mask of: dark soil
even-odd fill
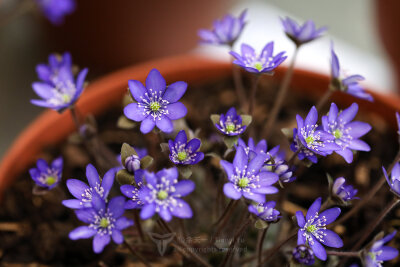
[[[95,160],[74,136],[59,146],[46,148],[40,156],[48,161],[61,154],[64,158],[63,182],[55,189],[44,195],[32,195],[32,189],[34,184],[29,175],[28,170],[18,178],[12,187],[8,189],[0,206],[0,265],[5,266],[27,265],[76,266],[119,266],[139,264],[136,258],[130,254],[126,247],[110,244],[99,256],[92,252],[92,240],[70,241],[67,233],[81,224],[76,218],[73,212],[60,204],[63,199],[71,198],[65,185],[66,179],[77,178],[86,182],[85,173],[85,165]],[[346,164],[342,158],[336,155],[320,159],[319,163],[309,168],[300,166],[297,170],[298,179],[293,183],[287,185],[284,191],[286,195],[283,202],[279,203],[283,217],[278,226],[272,226],[268,233],[264,248],[271,247],[276,238],[283,239],[295,228],[290,218],[299,207],[307,209],[312,202],[319,196],[326,198],[328,194],[327,172],[334,178],[345,176],[358,190],[360,199],[375,184],[381,175],[381,165],[387,167],[392,161],[398,149],[396,130],[392,129],[381,117],[358,114],[357,120],[369,122],[373,126],[373,130],[363,138],[372,148],[370,153],[363,152],[356,154],[353,164]],[[181,234],[181,226],[175,218],[170,225],[192,247],[205,248],[213,229],[212,223],[217,220],[228,200],[219,193],[226,178],[220,170],[217,159],[207,156],[194,170],[192,178],[197,184],[196,191],[186,198],[194,211],[194,218],[185,221],[185,238]],[[218,81],[210,81],[195,85],[190,85],[183,101],[189,110],[186,123],[192,130],[201,129],[199,136],[202,140],[202,151],[222,154],[224,149],[221,137],[214,128],[209,118],[210,114],[226,112],[229,107],[237,104],[231,80],[226,79]],[[116,127],[116,122],[122,112],[122,107],[97,118],[98,130],[98,137],[117,154],[123,142],[140,147],[147,147],[151,156],[155,158],[155,164],[149,168],[153,170],[173,166],[166,154],[160,153],[158,136],[153,133],[144,136],[139,133],[138,127],[132,130],[124,130]],[[344,250],[349,250],[360,237],[361,230],[373,220],[391,199],[392,195],[385,185],[368,205],[343,225],[339,225],[335,229],[343,238],[345,245]],[[268,142],[270,148],[278,144],[287,151],[287,159],[291,154],[286,137],[280,132],[280,128],[293,128],[296,124],[294,115],[299,114],[304,117],[316,100],[291,92],[286,101],[273,135]],[[151,262],[160,266],[195,265],[181,256],[177,251],[169,248],[163,258],[160,256],[154,243],[149,238],[144,244],[140,242],[135,226],[124,233],[127,240]],[[260,83],[253,124],[249,127],[256,127],[255,133],[259,136],[279,87],[271,77],[265,77]],[[258,230],[251,226],[239,244],[240,253],[236,253],[232,264],[238,267],[239,257],[244,258],[254,255]],[[240,202],[224,230],[222,238],[231,239],[247,209],[244,204]],[[400,225],[400,210],[394,210],[378,228],[376,232],[383,230],[387,233]],[[290,251],[293,247],[293,242],[282,248],[280,253],[267,266],[285,266]],[[211,249],[209,253],[202,254],[214,265],[219,264],[225,253]],[[162,233],[153,220],[142,223],[145,232]],[[391,245],[400,248],[400,238],[396,238]],[[279,196],[268,195],[267,200],[278,200]],[[218,247],[228,247],[221,238]],[[332,259],[330,263],[315,263],[322,266],[336,263]],[[117,182],[112,194],[119,194]],[[101,166],[97,166],[103,174],[105,170]],[[127,216],[132,216],[132,211],[126,211]],[[397,266],[393,262],[384,266]],[[329,111],[326,105],[324,112]],[[348,211],[345,207],[342,212]]]

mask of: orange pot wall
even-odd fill
[[[195,55],[183,55],[144,63],[115,72],[90,84],[82,95],[77,105],[83,115],[91,113],[97,115],[121,104],[121,100],[127,89],[127,81],[132,78],[144,82],[149,71],[153,68],[158,68],[168,83],[180,80],[186,81],[190,84],[207,80],[213,80],[228,76],[232,73],[230,64],[202,58]],[[66,139],[68,135],[74,131],[74,125],[69,112],[65,112],[61,115],[54,111],[49,110],[44,112],[22,132],[7,152],[0,164],[0,199],[2,194],[18,175],[31,166],[44,147],[56,144]],[[400,109],[400,99],[396,96],[391,96],[371,93],[375,99],[374,104],[356,99],[349,95],[339,93],[333,96],[335,102],[343,105],[347,105],[355,101],[360,104],[360,109],[364,111],[379,114],[395,126],[394,112]],[[323,94],[329,84],[329,77],[302,70],[295,70],[292,83],[294,89],[310,95],[319,96]],[[287,68],[278,68],[273,79],[281,80]]]

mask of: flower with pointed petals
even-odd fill
[[[370,248],[367,253],[366,252],[364,258],[365,266],[368,267],[382,267],[384,261],[389,261],[397,257],[398,255],[398,250],[392,247],[386,246],[383,244],[387,243],[392,240],[395,235],[396,235],[396,231],[393,231],[392,233],[379,240],[375,241]]]
[[[231,107],[226,114],[221,114],[219,118],[219,123],[216,123],[215,126],[219,131],[225,135],[230,136],[235,136],[239,135],[243,133],[247,127],[248,126],[243,123],[242,116],[238,114],[237,113],[235,107]]]
[[[356,189],[351,185],[346,184],[346,179],[342,177],[338,177],[333,184],[332,189],[332,195],[338,198],[344,202],[346,202],[350,201],[354,199],[358,199],[359,198],[354,196],[357,194],[358,190]]]
[[[170,221],[172,216],[184,219],[191,218],[193,215],[190,205],[180,198],[191,193],[195,188],[195,183],[189,180],[178,181],[178,171],[176,167],[172,168],[164,169],[156,173],[144,172],[144,176],[147,184],[139,186],[138,191],[131,187],[125,185],[120,187],[123,194],[131,198],[132,202],[127,208],[142,208],[140,214],[141,219],[144,220],[151,218],[157,212],[164,221]]]
[[[337,107],[335,103],[332,103],[329,112],[327,116],[323,116],[321,120],[322,120],[323,129],[328,132],[332,134],[335,138],[335,143],[341,147],[337,150],[335,152],[340,155],[345,159],[347,163],[351,163],[353,160],[353,150],[364,151],[370,151],[370,146],[363,141],[358,139],[370,131],[372,127],[368,123],[356,121],[352,121],[356,115],[358,110],[358,106],[355,102],[348,108],[344,110],[339,112]]]
[[[324,261],[326,260],[327,256],[325,249],[323,245],[330,247],[339,248],[343,246],[343,242],[339,236],[334,232],[326,228],[326,226],[331,223],[335,221],[340,214],[341,210],[337,207],[331,208],[319,213],[321,206],[321,198],[317,198],[307,211],[306,218],[301,211],[297,211],[296,214],[297,222],[299,227],[297,245],[307,244],[313,251],[316,257]]]
[[[250,152],[250,158],[257,154],[262,153],[266,153],[268,157],[265,162],[264,167],[267,170],[276,173],[279,177],[280,181],[285,183],[294,181],[297,177],[293,176],[294,168],[288,166],[285,160],[285,152],[279,150],[280,146],[279,145],[275,147],[268,151],[268,148],[266,140],[262,139],[256,145],[252,137],[249,137],[247,145],[240,137],[238,140],[238,146],[242,146],[245,150],[248,155]]]
[[[36,69],[41,82],[33,82],[32,87],[36,94],[42,98],[41,100],[34,99],[30,102],[35,105],[52,109],[60,112],[74,104],[76,102],[83,91],[85,78],[89,69],[83,69],[77,76],[76,81],[73,76],[71,58],[69,53],[65,53],[63,57],[59,59],[54,55],[49,56],[49,63],[47,66],[44,64],[39,64]]]
[[[280,213],[278,210],[274,209],[276,202],[274,201],[268,201],[270,202],[260,203],[249,205],[248,210],[249,212],[254,214],[259,218],[264,221],[269,222],[274,222],[281,218]]]
[[[145,134],[148,133],[156,126],[163,132],[170,133],[173,131],[173,127],[172,120],[176,120],[185,116],[187,112],[186,107],[179,101],[186,91],[187,87],[187,83],[180,81],[171,84],[167,87],[165,80],[157,69],[152,69],[148,75],[145,83],[146,87],[139,81],[135,80],[131,80],[128,82],[131,95],[138,103],[131,103],[124,108],[124,112],[125,116],[134,121],[141,122],[140,131]]]
[[[334,136],[317,125],[318,115],[316,108],[313,106],[307,116],[305,120],[299,115],[296,116],[297,124],[297,128],[293,128],[293,142],[291,145],[291,150],[295,152],[299,150],[298,157],[301,161],[305,158],[309,159],[312,163],[317,163],[318,160],[317,155],[326,156],[330,154],[334,151],[341,148],[334,142],[335,138]]]
[[[397,162],[392,169],[390,177],[389,177],[385,168],[383,167],[382,167],[384,175],[390,187],[392,192],[398,197],[400,198],[400,163]]]
[[[192,165],[196,164],[204,158],[204,153],[196,151],[200,148],[201,142],[199,139],[195,138],[191,139],[188,143],[187,136],[184,130],[181,130],[177,135],[174,141],[172,140],[168,140],[170,153],[169,157],[172,162],[177,165]]]
[[[75,0],[36,0],[40,8],[46,17],[51,23],[55,25],[59,25],[63,23],[64,21],[64,17],[71,14],[75,11],[76,5]]]
[[[300,25],[295,21],[288,17],[284,18],[286,19],[281,19],[282,24],[284,28],[285,34],[298,46],[307,43],[316,39],[320,37],[326,31],[326,27],[322,27],[318,29],[316,29],[315,24],[312,20],[308,20],[302,25]]]
[[[58,157],[52,162],[50,167],[45,160],[41,159],[37,160],[37,168],[30,168],[29,172],[33,180],[38,186],[49,190],[53,188],[58,185],[61,180],[63,164],[63,160],[62,157]]]
[[[247,71],[253,73],[259,74],[264,73],[272,73],[274,69],[278,67],[288,56],[284,56],[285,51],[281,52],[274,56],[273,53],[274,44],[274,42],[267,43],[259,55],[257,55],[253,47],[243,43],[241,46],[241,54],[235,53],[237,52],[231,51],[230,53],[235,59],[233,63],[241,67]]]
[[[364,79],[364,77],[358,74],[349,76],[344,78],[340,77],[340,67],[338,58],[334,50],[332,44],[331,51],[331,87],[335,90],[343,91],[356,97],[370,101],[373,101],[373,97],[365,91],[363,87],[358,83]]]
[[[135,182],[135,185],[122,185],[120,188],[122,194],[129,198],[129,199],[125,204],[125,209],[138,209],[142,208],[145,203],[145,201],[144,197],[147,196],[147,190],[142,190],[145,185],[144,183],[145,175],[145,170],[141,169],[140,169],[136,171],[135,172],[134,178]]]
[[[223,190],[225,195],[229,198],[237,200],[241,198],[242,196],[246,198],[261,203],[265,203],[265,194],[273,194],[278,192],[278,189],[272,186],[271,185],[278,181],[279,178],[277,174],[262,169],[267,156],[265,153],[261,153],[250,159],[250,157],[245,151],[243,147],[238,146],[236,152],[233,163],[228,162],[224,160],[219,161],[222,167],[223,167],[227,175],[229,182],[225,184]]]
[[[241,13],[239,17],[235,17],[230,14],[228,14],[220,20],[215,20],[213,24],[214,28],[212,30],[202,29],[198,31],[198,34],[201,39],[201,42],[210,44],[219,45],[227,45],[232,46],[234,42],[238,39],[246,23],[245,18],[247,13],[247,9]]]
[[[75,179],[69,179],[66,183],[68,188],[70,192],[76,199],[69,199],[62,202],[63,205],[69,208],[76,209],[88,208],[92,207],[92,200],[94,193],[98,194],[101,197],[107,202],[107,197],[113,184],[116,172],[118,168],[113,168],[108,171],[100,182],[100,177],[96,169],[92,164],[88,164],[86,168],[86,175],[89,185],[79,180]]]
[[[295,247],[292,252],[293,258],[294,260],[300,264],[301,264],[309,266],[313,265],[315,261],[314,254],[313,250],[311,248],[307,246],[302,244]]]
[[[134,224],[132,220],[122,216],[125,211],[124,206],[125,198],[121,196],[118,196],[111,199],[107,205],[105,201],[102,197],[95,193],[93,195],[91,208],[80,209],[75,211],[77,218],[83,222],[89,224],[86,226],[80,226],[70,232],[69,237],[71,240],[84,239],[93,237],[93,251],[96,253],[101,253],[106,245],[112,240],[117,244],[123,243],[124,238],[121,231]]]

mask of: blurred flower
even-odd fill
[[[75,11],[76,5],[75,0],[36,0],[41,10],[50,22],[55,25],[59,25],[63,23],[64,21],[64,17],[67,15],[71,14]]]
[[[268,201],[270,202],[260,203],[249,205],[248,210],[251,213],[255,214],[256,216],[264,221],[270,222],[274,222],[278,220],[281,216],[279,211],[275,209],[274,208],[277,202],[273,201]]]
[[[265,202],[265,195],[270,194],[277,193],[279,190],[271,185],[278,181],[279,178],[277,174],[263,170],[262,167],[267,156],[265,153],[260,153],[250,160],[249,155],[245,153],[244,147],[238,146],[234,159],[232,163],[222,160],[220,162],[221,166],[223,167],[227,175],[229,182],[225,184],[223,190],[225,195],[230,198],[236,200],[241,198],[242,196],[248,199],[261,203]]]
[[[332,103],[329,112],[327,116],[323,116],[322,121],[323,129],[328,132],[332,134],[335,138],[335,143],[341,147],[337,150],[335,152],[340,155],[345,159],[347,163],[351,163],[353,160],[353,150],[364,151],[370,151],[369,145],[363,141],[358,139],[370,131],[372,127],[368,123],[356,121],[352,121],[356,115],[358,110],[358,106],[355,102],[348,108],[344,110],[339,112],[337,107],[335,103]]]
[[[345,202],[350,201],[354,199],[358,199],[359,198],[354,196],[357,194],[358,190],[356,189],[351,185],[347,185],[346,182],[345,178],[341,177],[338,177],[333,184],[332,189],[332,191],[333,195]]]
[[[391,172],[390,179],[385,168],[383,167],[382,167],[384,175],[390,187],[392,192],[398,197],[400,198],[400,163],[397,162],[394,166]]]
[[[91,208],[80,209],[75,211],[77,218],[83,222],[89,224],[88,226],[81,226],[76,228],[69,233],[69,238],[73,240],[90,238],[94,236],[93,241],[93,251],[96,253],[101,253],[106,245],[113,239],[116,244],[120,244],[123,242],[124,238],[121,231],[128,227],[134,225],[133,221],[121,216],[125,213],[124,204],[125,200],[124,197],[120,196],[112,198],[107,206],[105,201],[102,197],[95,193],[93,195]]]
[[[398,250],[392,247],[386,246],[384,246],[384,244],[389,242],[396,235],[396,231],[393,231],[392,233],[386,236],[382,239],[375,241],[367,253],[365,254],[364,259],[366,266],[367,267],[379,267],[383,266],[383,262],[385,261],[389,261],[397,257],[398,255]]]
[[[100,177],[96,169],[91,163],[86,166],[86,176],[89,183],[89,187],[86,183],[76,179],[69,179],[66,183],[69,191],[76,199],[65,200],[61,203],[65,206],[72,209],[91,208],[92,206],[92,198],[95,193],[97,194],[107,202],[107,197],[113,184],[116,172],[118,168],[113,168],[107,171],[102,180],[100,182]]]
[[[288,17],[284,18],[286,19],[281,19],[282,24],[284,28],[284,30],[287,36],[298,46],[311,41],[320,37],[326,31],[326,27],[322,27],[316,30],[315,23],[311,20],[306,21],[303,25],[300,25],[295,21]]]
[[[186,134],[184,130],[181,130],[177,135],[174,141],[169,139],[169,148],[170,152],[169,157],[172,162],[177,165],[192,165],[196,164],[204,158],[204,153],[200,152],[195,152],[200,148],[201,142],[199,139],[195,138],[191,139],[188,143]]]
[[[343,246],[343,242],[339,236],[334,232],[326,228],[327,225],[335,221],[340,214],[341,210],[337,207],[332,208],[319,213],[321,206],[321,198],[317,198],[308,210],[305,218],[301,211],[296,212],[297,223],[300,228],[298,232],[298,238],[297,245],[305,244],[309,245],[315,254],[317,258],[318,258],[324,261],[326,260],[327,256],[325,249],[321,244],[330,247],[339,248]]]
[[[31,100],[31,103],[35,105],[52,109],[60,112],[72,105],[76,102],[83,91],[85,78],[87,74],[88,70],[87,68],[83,69],[77,76],[76,81],[74,81],[74,76],[72,71],[71,58],[69,53],[65,53],[60,59],[55,55],[49,56],[49,63],[47,66],[44,64],[39,64],[36,68],[39,78],[42,82],[34,82],[32,85],[33,89],[37,95],[43,99],[37,100]]]
[[[173,131],[173,127],[172,120],[176,120],[185,116],[187,112],[186,108],[182,103],[177,101],[185,94],[187,87],[187,83],[180,81],[171,84],[167,87],[165,80],[157,69],[152,69],[146,79],[146,87],[139,81],[135,80],[131,80],[128,82],[131,95],[138,103],[132,103],[126,106],[124,110],[125,116],[134,121],[141,122],[140,131],[145,134],[148,133],[156,126],[163,132],[170,133]]]
[[[334,50],[332,44],[331,51],[331,87],[335,90],[343,91],[356,97],[370,101],[373,101],[373,97],[365,91],[363,87],[358,82],[364,80],[364,77],[360,75],[353,75],[343,78],[340,77],[340,67],[338,58]]]
[[[53,188],[58,185],[61,180],[63,165],[63,161],[62,157],[58,157],[51,163],[50,167],[45,160],[41,159],[37,160],[37,168],[31,168],[29,171],[31,177],[36,184],[41,187],[49,190]]]
[[[234,136],[239,135],[243,133],[247,127],[247,125],[244,125],[242,120],[242,116],[238,114],[237,113],[235,108],[231,107],[226,114],[221,114],[219,120],[219,124],[215,124],[215,126],[219,131],[225,135],[232,136]]]
[[[228,13],[223,19],[214,21],[214,28],[211,30],[203,29],[199,30],[198,34],[202,42],[211,44],[220,45],[227,45],[232,46],[237,39],[240,35],[246,23],[245,18],[248,10],[244,10],[238,18],[235,17]]]
[[[396,119],[398,127],[398,129],[397,133],[399,136],[400,138],[400,116],[398,112],[396,112]]]
[[[270,73],[284,61],[288,57],[283,55],[287,52],[283,51],[273,57],[273,52],[274,42],[269,42],[271,43],[266,44],[262,51],[260,55],[257,55],[254,49],[250,46],[246,44],[241,44],[241,54],[235,53],[237,52],[231,51],[230,53],[235,59],[233,63],[243,68],[248,72],[260,74],[261,73]]]
[[[303,245],[298,245],[294,248],[292,252],[293,258],[297,263],[302,264],[309,266],[314,264],[315,260],[314,255],[314,253],[312,249],[306,245],[301,244]]]
[[[330,154],[334,151],[341,148],[334,142],[335,138],[333,135],[325,131],[320,127],[316,124],[318,119],[318,114],[316,109],[313,105],[305,120],[302,119],[300,115],[296,115],[297,124],[297,128],[293,128],[293,142],[291,145],[291,150],[295,152],[299,150],[298,157],[301,161],[305,158],[309,159],[309,160],[314,163],[318,162],[317,155],[325,156]]]
[[[141,203],[139,203],[142,208],[140,215],[141,219],[144,220],[151,218],[157,212],[163,220],[170,221],[173,216],[184,219],[191,218],[193,215],[191,208],[181,197],[188,195],[195,189],[195,185],[193,181],[188,180],[178,181],[178,171],[176,167],[172,168],[164,169],[156,173],[152,173],[145,171],[144,175],[147,184],[142,186],[136,194],[138,196]],[[125,190],[127,187],[122,186],[121,189]]]

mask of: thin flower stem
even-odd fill
[[[186,240],[187,236],[185,224],[183,219],[179,219],[178,221],[180,229],[181,229],[181,233],[185,240]]]
[[[252,88],[251,88],[249,101],[248,110],[248,115],[249,113],[252,117],[254,112],[256,99],[256,94],[259,82],[261,75],[262,74],[256,74],[253,78]]]
[[[244,89],[242,80],[241,71],[239,67],[238,67],[234,64],[232,64],[232,69],[233,79],[237,96],[241,110],[243,110],[245,109],[246,99],[246,95]]]
[[[321,206],[320,210],[324,210],[328,208],[333,204],[335,203],[333,202],[331,197],[328,197]]]
[[[283,102],[286,97],[290,84],[293,74],[293,72],[299,48],[297,45],[296,48],[290,64],[287,70],[284,78],[278,91],[278,95],[269,116],[268,120],[264,129],[264,136],[265,136],[267,140],[270,136],[272,132],[273,127],[282,107]]]
[[[290,157],[288,161],[288,165],[291,166],[294,162],[296,158],[297,155],[299,154],[300,150],[299,148],[297,151],[293,153],[291,157]]]
[[[380,189],[386,182],[386,178],[383,174],[380,179],[375,185],[354,207],[341,218],[335,222],[331,224],[329,228],[333,228],[333,227],[342,223],[346,221],[359,211],[362,207],[372,199]],[[390,173],[395,164],[400,160],[400,149],[394,160],[391,164],[388,169],[388,173]]]
[[[363,232],[363,234],[356,244],[352,249],[352,251],[359,249],[361,246],[367,239],[374,230],[381,222],[386,216],[400,201],[400,199],[398,197],[394,197],[394,198],[386,207],[381,213],[375,220],[375,221],[370,224]]]
[[[330,98],[334,91],[329,88],[328,88],[324,95],[322,97],[319,101],[316,106],[317,111],[320,112],[322,108],[323,108],[326,103]]]
[[[331,255],[345,257],[360,257],[360,253],[359,251],[355,252],[351,251],[347,252],[341,251],[326,251],[327,255]]]
[[[134,210],[133,213],[134,224],[135,224],[138,231],[141,242],[145,242],[144,234],[143,231],[141,223],[139,216],[138,210]]]
[[[227,253],[224,258],[223,262],[221,263],[221,267],[227,266],[226,265],[233,251],[237,241],[239,238],[243,233],[251,222],[250,216],[247,216],[246,222],[242,224],[242,225],[235,234],[235,235],[228,249]]]
[[[185,256],[185,253],[189,254],[190,256],[200,264],[207,267],[211,267],[212,266],[208,263],[201,257],[197,254],[183,241],[176,237],[176,234],[174,237],[176,243],[179,243],[177,244],[183,248],[180,251],[183,256]],[[163,229],[164,227],[166,231],[170,233],[173,233],[172,229],[171,229],[165,221],[160,218],[157,222]]]
[[[267,228],[263,229],[261,233],[259,233],[259,235],[257,247],[257,256],[258,260],[257,264],[260,265],[261,265],[262,259],[262,252],[264,240],[267,232],[269,228],[269,225]]]
[[[280,243],[272,248],[263,253],[265,259],[260,263],[262,264],[257,264],[257,266],[261,266],[264,264],[265,264],[271,260],[276,254],[282,246],[289,242],[292,239],[297,236],[297,232],[295,232],[295,233],[291,235],[286,239],[284,240]]]
[[[224,212],[216,223],[214,224],[217,228],[217,229],[214,234],[211,238],[210,243],[211,241],[211,245],[213,245],[216,238],[217,238],[227,222],[230,216],[230,215],[239,202],[240,201],[235,200],[231,200],[226,208]]]
[[[81,125],[78,114],[76,107],[73,105],[71,105],[70,110],[71,116],[78,131],[79,132]]]
[[[145,266],[150,267],[152,266],[139,252],[134,249],[136,248],[133,248],[125,239],[124,241],[124,245],[128,248],[131,253],[132,254],[138,258]]]

